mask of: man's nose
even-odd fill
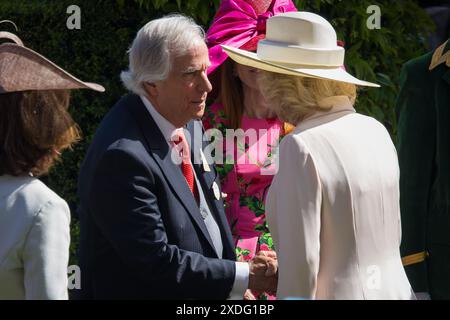
[[[201,79],[199,87],[203,92],[205,91],[209,93],[210,92],[212,91],[212,87],[211,83],[208,78],[206,72],[206,71],[201,73]]]

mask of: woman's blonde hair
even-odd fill
[[[269,72],[261,72],[260,83],[265,98],[270,102],[271,106],[281,120],[291,123],[296,125],[306,117],[318,111],[326,111],[330,109],[329,107],[320,106],[319,101],[329,97],[346,95],[354,104],[357,94],[356,86],[352,84],[330,80],[294,76]]]

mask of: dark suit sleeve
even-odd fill
[[[105,237],[111,244],[119,256],[140,279],[143,285],[148,286],[165,297],[223,299],[227,298],[232,288],[235,275],[235,265],[234,261],[207,258],[197,253],[182,250],[176,246],[168,244],[168,240],[155,194],[155,186],[152,172],[138,159],[138,155],[119,149],[113,149],[106,152],[96,169],[92,181],[92,190],[89,201],[90,210],[96,223]]]
[[[414,64],[408,63],[403,67],[401,75],[401,88],[396,108],[398,120],[397,144],[400,169],[400,199],[402,230],[402,238],[401,251],[404,262],[410,264],[404,267],[415,292],[429,292],[426,263],[420,256],[426,254],[427,228],[427,216],[429,205],[429,196],[434,174],[435,142],[436,136],[435,121],[435,113],[431,89],[427,83],[427,69],[422,60]]]

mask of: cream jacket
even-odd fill
[[[5,175],[0,177],[0,299],[67,299],[67,268],[69,255],[70,233],[70,212],[67,203],[36,178],[28,177],[14,177]]]
[[[330,111],[317,114],[304,120],[292,133],[283,139],[279,152],[279,169],[269,190],[266,205],[267,218],[278,255],[279,268],[278,299],[291,298],[316,299],[411,299],[415,298],[403,268],[399,251],[401,232],[399,201],[399,167],[395,148],[387,131],[382,124],[372,118],[356,113],[347,97],[340,96],[325,99],[323,103],[334,107]]]

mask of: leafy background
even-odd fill
[[[76,189],[78,170],[97,126],[107,111],[126,91],[120,83],[119,72],[127,68],[127,50],[138,30],[149,20],[174,12],[180,12],[192,17],[206,29],[212,20],[221,0],[31,0],[0,0],[0,20],[8,19],[14,21],[19,28],[18,35],[27,46],[37,51],[83,80],[100,83],[105,86],[106,92],[101,94],[81,90],[73,92],[70,112],[83,131],[84,139],[71,151],[66,151],[61,160],[43,180],[51,188],[68,201],[72,211],[72,229],[71,264],[76,264],[76,253],[79,231],[76,213],[77,202]],[[395,99],[398,92],[398,79],[402,63],[426,52],[425,39],[434,27],[432,22],[414,0],[392,1],[362,0],[294,0],[298,8],[320,14],[330,21],[337,31],[339,39],[345,41],[346,53],[346,67],[352,74],[369,81],[376,81],[384,86],[380,89],[361,90],[356,107],[359,112],[373,116],[385,124],[394,139],[396,132],[396,124],[394,112]],[[69,16],[66,12],[68,5],[77,4],[81,9],[81,30],[67,30],[66,21]],[[369,15],[366,11],[370,5],[378,5],[381,9],[381,29],[370,30],[365,26]],[[1,24],[1,30],[14,31],[8,24]]]

